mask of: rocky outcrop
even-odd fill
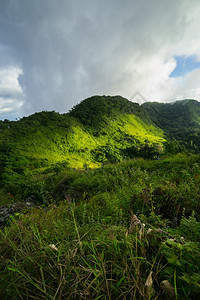
[[[26,201],[10,204],[8,204],[4,206],[0,206],[0,228],[4,227],[8,222],[11,216],[15,215],[17,213],[21,213],[21,212],[33,207],[37,207],[37,203],[34,195],[32,195],[26,199],[24,200]]]

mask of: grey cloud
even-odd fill
[[[162,91],[160,95],[163,99],[174,96],[165,89],[164,84],[169,88],[168,71],[167,65],[174,55],[189,54],[197,54],[200,47],[199,32],[195,36],[191,34],[198,26],[197,15],[194,20],[190,17],[200,9],[199,1],[195,0],[179,0],[175,1],[155,0],[144,1],[96,0],[77,0],[73,1],[65,0],[7,0],[0,2],[0,69],[9,66],[20,68],[23,72],[18,79],[23,91],[23,99],[24,103],[21,109],[21,114],[28,114],[41,110],[55,110],[65,112],[82,99],[94,94],[121,94],[129,98],[138,88],[148,99],[148,95],[154,96],[153,89]],[[166,72],[164,79],[155,79],[157,73]],[[180,88],[180,82],[176,85]]]

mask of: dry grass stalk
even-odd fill
[[[153,292],[153,286],[152,288],[153,282],[152,276],[153,272],[151,270],[150,274],[149,274],[144,286],[144,289],[145,299],[149,299],[149,298]]]
[[[174,299],[175,297],[175,291],[174,287],[170,284],[168,280],[163,280],[160,284],[160,288],[164,291],[166,291],[170,299]]]
[[[140,221],[136,215],[133,215],[132,211],[131,214],[131,219],[130,226],[128,230],[128,234],[132,234],[134,230],[138,231],[138,226],[140,226],[139,233],[139,237],[140,241],[141,239],[144,234],[144,230],[145,224]]]

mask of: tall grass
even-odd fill
[[[47,209],[34,209],[30,212],[13,219],[8,227],[0,231],[1,238],[0,243],[0,253],[1,257],[0,272],[1,279],[0,290],[3,299],[167,299],[169,291],[159,288],[162,280],[169,280],[171,285],[175,290],[175,295],[182,295],[184,290],[188,298],[192,295],[196,295],[199,291],[196,285],[195,291],[189,291],[188,286],[182,278],[186,276],[179,266],[174,267],[174,262],[179,258],[172,251],[181,245],[185,253],[183,259],[188,260],[188,264],[196,264],[189,251],[195,251],[196,243],[190,250],[188,242],[182,242],[180,236],[174,234],[163,227],[158,229],[147,224],[141,233],[141,221],[129,229],[129,225],[111,224],[105,224],[103,215],[99,216],[99,221],[92,224],[88,221],[83,224],[82,217],[79,212],[80,207],[68,202],[58,206],[52,205]],[[190,268],[194,276],[196,271],[194,266]],[[165,250],[171,246],[171,252]],[[90,211],[85,213],[89,215]]]
[[[12,218],[5,228],[0,231],[0,295],[5,299],[167,299],[171,297],[179,299],[193,299],[200,294],[200,279],[199,274],[200,262],[199,215],[200,175],[199,156],[179,156],[156,161],[146,161],[142,159],[138,159],[127,162],[105,166],[101,169],[80,171],[76,170],[63,170],[58,174],[49,177],[38,185],[38,192],[42,199],[53,204],[39,208],[34,208],[23,214],[19,214]],[[64,202],[59,201],[65,198]]]

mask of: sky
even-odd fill
[[[12,120],[44,110],[54,110],[61,113],[66,112],[82,100],[93,95],[120,95],[129,99],[134,102],[134,95],[140,95],[147,101],[169,102],[174,100],[190,98],[200,100],[200,0],[194,0],[89,0],[0,0],[0,119],[8,118]]]
[[[176,63],[176,67],[172,73],[171,72],[170,77],[179,77],[183,76],[188,73],[196,69],[200,68],[200,61],[198,61],[196,56],[192,55],[193,56],[179,56],[175,57]]]

